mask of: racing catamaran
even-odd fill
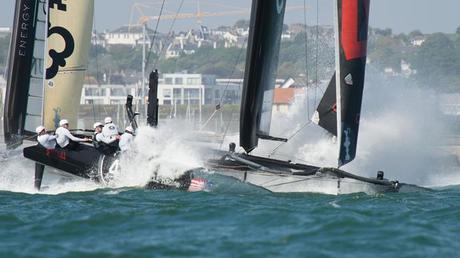
[[[67,1],[55,0],[17,0],[16,4],[12,40],[10,50],[7,90],[5,98],[4,127],[4,138],[8,148],[12,149],[22,144],[24,140],[35,140],[35,128],[40,125],[53,129],[58,127],[58,122],[63,118],[67,119],[71,125],[76,125],[80,99],[91,41],[90,42],[94,5],[94,0],[71,0]],[[47,149],[39,144],[23,148],[23,156],[35,162],[35,187],[40,190],[45,166],[49,166],[65,173],[106,183],[106,177],[117,159],[117,153],[110,155],[102,153],[90,144],[81,144],[77,150]],[[158,102],[157,97],[158,77],[157,72],[152,72],[149,96],[152,100],[149,106],[148,124],[153,126],[158,123]],[[172,188],[187,189],[191,181],[190,173],[185,172],[182,176],[166,184],[153,180],[147,183],[146,188]],[[126,108],[131,125],[136,128],[135,114],[132,109],[133,96],[128,96]],[[76,133],[84,134],[91,130],[72,130]]]
[[[14,148],[22,144],[24,139],[35,140],[35,128],[40,125],[44,125],[52,130],[58,127],[58,123],[61,118],[66,118],[72,125],[76,125],[79,106],[79,97],[81,93],[89,51],[94,5],[94,0],[72,1],[24,0],[17,0],[16,4],[12,38],[9,58],[8,81],[5,99],[4,128],[4,135],[7,148]],[[36,188],[40,188],[45,164],[68,173],[83,177],[90,177],[89,171],[94,163],[98,161],[98,152],[91,145],[81,145],[81,149],[76,153],[54,149],[46,149],[42,146],[38,145],[24,148],[23,153],[25,157],[36,161],[35,182]]]
[[[245,182],[276,192],[313,192],[331,194],[345,194],[359,192],[373,193],[398,191],[401,185],[397,182],[384,179],[383,172],[379,171],[376,178],[361,177],[338,169],[353,160],[356,154],[357,141],[365,71],[369,12],[370,0],[334,0],[335,12],[336,56],[336,71],[315,114],[313,120],[332,134],[337,136],[339,148],[338,161],[338,168],[324,168],[251,155],[250,152],[256,148],[260,139],[286,142],[287,139],[271,136],[270,131],[272,105],[286,0],[253,0],[251,16],[248,46],[240,115],[240,145],[246,153],[235,153],[236,144],[230,144],[230,150],[217,159],[209,160],[208,164],[216,173],[233,177]]]

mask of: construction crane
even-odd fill
[[[161,17],[161,20],[170,20],[197,19],[197,23],[200,24],[202,23],[202,18],[207,17],[218,17],[229,16],[250,15],[250,9],[246,8],[237,8],[233,6],[212,2],[214,3],[207,3],[207,5],[216,6],[220,8],[230,9],[228,11],[214,12],[207,12],[201,10],[201,4],[200,0],[196,0],[197,10],[196,12],[178,13],[174,13],[166,11],[164,12],[170,14],[164,14],[160,16],[149,16],[145,15],[143,9],[150,8],[154,5],[148,5],[140,3],[134,3],[131,9],[130,22],[130,26],[135,25],[142,25],[147,23],[151,20],[157,20]],[[304,5],[300,6],[286,6],[286,12],[291,11],[304,11]],[[132,24],[133,19],[134,15],[134,10],[137,10],[140,15],[137,24]]]

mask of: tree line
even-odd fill
[[[382,72],[390,69],[396,74],[401,73],[401,64],[406,63],[414,72],[406,76],[417,81],[420,86],[432,88],[442,92],[452,92],[460,90],[460,26],[456,32],[451,34],[443,33],[423,34],[419,31],[415,31],[405,34],[395,34],[389,29],[370,29],[368,48],[368,58],[371,66]],[[334,68],[334,41],[331,33],[313,34],[306,31],[295,34],[291,39],[282,41],[279,60],[278,78],[292,77],[300,81],[312,83],[318,80],[328,79],[332,75]],[[148,71],[154,67],[164,73],[185,71],[192,73],[214,74],[222,78],[243,78],[246,55],[246,48],[222,48],[203,47],[196,49],[194,54],[187,55],[183,54],[177,58],[165,59],[162,55],[150,54]],[[124,82],[139,80],[140,76],[142,59],[142,47],[118,46],[111,46],[107,48],[92,45],[87,73],[101,83],[116,75]],[[7,61],[9,42],[9,37],[2,37],[0,41],[0,74],[6,65]],[[417,40],[424,42],[419,45],[415,44]]]

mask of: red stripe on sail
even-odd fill
[[[370,0],[342,0],[342,11],[341,20],[342,24],[341,29],[341,42],[343,50],[344,51],[346,60],[350,60],[358,58],[365,57],[367,50],[367,40],[359,41],[359,34],[360,26],[368,26],[369,8]],[[364,11],[361,15],[365,15],[365,17],[359,17],[360,14],[358,9],[361,1],[363,5]],[[361,23],[359,22],[361,19]]]

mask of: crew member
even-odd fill
[[[41,145],[47,149],[54,149],[56,145],[56,136],[48,134],[47,135],[46,128],[43,126],[38,126],[36,129],[37,136],[37,140],[39,143]]]
[[[132,126],[127,126],[129,127],[126,127],[125,131],[121,136],[119,142],[119,147],[121,151],[125,151],[129,149],[130,145],[134,139],[134,131]]]
[[[102,140],[103,142],[102,130],[104,126],[102,123],[98,122],[97,122],[95,123],[94,123],[93,127],[95,131],[94,132],[92,139],[93,144],[96,149],[100,150],[102,146],[101,145]]]
[[[55,133],[57,137],[56,140],[57,143],[60,148],[70,150],[74,150],[78,149],[79,145],[79,142],[87,142],[91,141],[91,139],[85,138],[79,138],[72,135],[68,129],[69,125],[68,121],[66,119],[62,119],[59,123],[60,127],[58,129],[57,128]]]
[[[114,137],[118,139],[119,139],[119,133],[116,125],[112,122],[112,118],[110,117],[106,117],[104,120],[105,125],[104,126],[102,130],[102,135],[106,138],[110,138]]]
[[[118,145],[120,137],[117,127],[112,121],[112,117],[107,117],[103,120],[105,124],[102,130],[103,141],[107,146],[110,150],[109,153],[114,153],[119,150],[119,146]]]
[[[117,140],[119,139],[116,137],[105,137],[102,132],[104,126],[101,122],[96,122],[93,126],[95,131],[93,135],[93,144],[95,148],[104,154],[112,154],[118,151]]]

